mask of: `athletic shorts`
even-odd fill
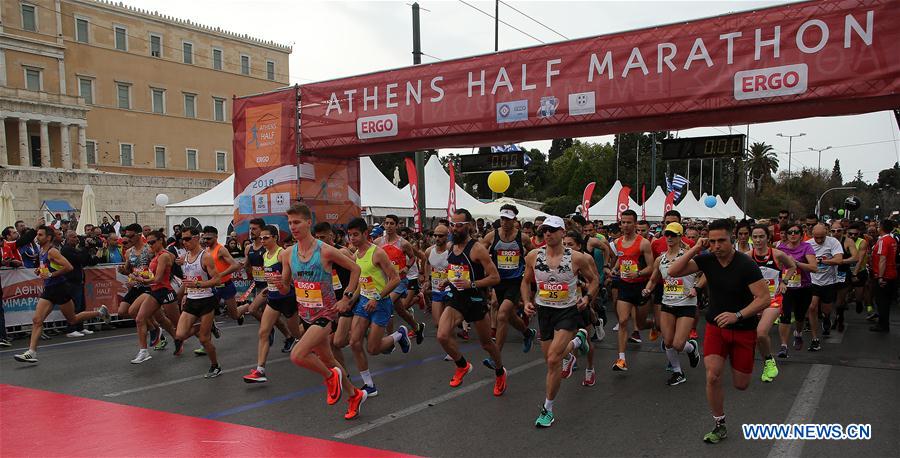
[[[821,303],[830,304],[835,302],[836,296],[836,284],[824,285],[822,286],[813,284],[811,287],[812,292],[812,296],[819,297]]]
[[[782,312],[780,320],[780,324],[790,324],[792,313],[797,322],[802,322],[805,318],[811,301],[812,293],[812,288],[808,287],[802,287],[800,288],[788,288],[782,297]]]
[[[864,287],[868,279],[868,270],[863,268],[857,275],[855,280],[851,279],[851,285],[854,287]]]
[[[401,297],[405,297],[407,293],[408,289],[407,285],[407,281],[405,278],[401,278],[398,286],[394,288],[391,292],[393,294],[397,294]]]
[[[623,282],[621,281],[621,277],[615,276],[610,276],[611,280],[610,287],[612,289],[620,289]]]
[[[254,282],[253,287],[253,294],[256,295],[263,294],[267,294],[268,286],[269,285],[265,282]]]
[[[237,293],[236,287],[233,281],[230,280],[215,288],[214,289],[214,293],[216,297],[220,300],[226,301],[231,299],[235,297]]]
[[[432,290],[431,295],[431,301],[434,302],[441,302],[443,303],[448,301],[449,300],[448,293],[445,291],[436,291]]]
[[[66,283],[59,283],[51,286],[45,286],[40,298],[48,301],[55,305],[61,305],[74,300]]]
[[[330,327],[332,333],[336,331],[337,327],[337,322],[324,317],[321,317],[310,323],[305,321],[301,319],[300,322],[303,326],[304,330],[308,330],[312,326],[319,326],[325,328]]]
[[[466,291],[452,291],[449,296],[448,305],[462,314],[464,320],[469,323],[474,323],[484,319],[488,311],[488,306],[487,302],[481,293],[476,291],[472,292]]]
[[[122,301],[129,304],[133,304],[137,298],[143,294],[151,292],[147,287],[141,286],[139,287],[133,287],[128,290]]]
[[[215,295],[207,298],[195,299],[187,298],[184,306],[183,311],[197,317],[201,317],[214,311],[218,304],[218,299]]]
[[[383,298],[378,301],[376,307],[371,313],[366,311],[365,307],[369,303],[370,299],[361,295],[356,305],[353,309],[353,314],[361,317],[381,327],[386,327],[393,313],[393,303],[389,297]]]
[[[663,287],[662,283],[660,283],[654,288],[653,293],[654,304],[662,304],[663,294]]]
[[[407,278],[406,281],[407,289],[417,295],[421,288],[417,278]]]
[[[163,305],[173,303],[176,299],[176,295],[174,291],[170,289],[160,289],[156,290],[151,290],[149,293],[159,305]]]
[[[674,316],[676,319],[684,317],[693,318],[696,316],[697,308],[696,306],[670,306],[662,304],[660,308],[661,312],[667,313]]]
[[[547,341],[552,340],[556,330],[576,331],[585,325],[581,311],[575,306],[561,308],[538,306],[537,311],[540,339],[542,341]]]
[[[631,283],[625,282],[621,282],[618,295],[618,301],[626,302],[636,306],[641,306],[646,302],[647,298],[642,295],[642,291],[646,285],[646,282]]]
[[[274,298],[268,298],[267,302],[267,306],[281,313],[286,318],[291,318],[298,312],[296,297],[294,296],[284,296],[286,297]]]
[[[703,344],[703,355],[718,355],[726,359],[730,359],[732,368],[745,374],[753,374],[754,356],[757,336],[755,329],[743,330],[722,329],[715,324],[707,322]]]
[[[507,279],[501,279],[499,283],[493,287],[493,289],[496,295],[498,303],[502,304],[503,300],[510,300],[515,305],[517,305],[521,297],[521,287],[522,277],[517,278]]]

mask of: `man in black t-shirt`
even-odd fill
[[[706,318],[707,323],[703,344],[704,362],[707,378],[707,399],[716,423],[715,428],[704,436],[704,442],[715,443],[727,437],[724,409],[724,395],[721,377],[727,357],[731,360],[733,386],[739,390],[744,390],[748,387],[753,370],[758,314],[770,304],[767,284],[755,262],[748,256],[735,250],[731,236],[734,228],[732,220],[721,219],[710,223],[707,238],[700,238],[695,245],[669,267],[669,276],[678,277],[701,271],[706,275],[710,298]],[[707,247],[710,252],[697,256]]]

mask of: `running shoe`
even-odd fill
[[[688,340],[693,346],[693,351],[688,354],[691,368],[697,367],[700,361],[700,351],[698,342],[693,339]]]
[[[406,326],[401,326],[397,329],[400,334],[400,339],[398,342],[403,353],[409,353],[411,344],[408,334],[408,330]]]
[[[153,347],[155,352],[156,351],[160,351],[166,348],[168,341],[164,334],[160,333],[162,334],[160,339],[158,343]]]
[[[573,353],[569,353],[562,361],[562,368],[561,370],[562,378],[567,379],[572,375],[574,369],[576,358]]]
[[[617,359],[614,364],[612,368],[615,371],[626,371],[628,370],[626,362],[624,359]]]
[[[726,427],[724,423],[720,423],[715,426],[715,428],[704,436],[703,441],[711,444],[715,444],[726,438],[727,438],[727,431]]]
[[[597,341],[601,341],[604,340],[606,333],[605,334],[604,323],[605,325],[603,318],[599,319],[599,324],[598,324],[594,326],[595,334]]]
[[[218,327],[214,323],[211,330],[212,335],[217,339],[218,339],[221,337],[221,333]]]
[[[667,383],[668,386],[675,386],[686,382],[686,378],[682,372],[673,372]]]
[[[241,314],[236,320],[237,324],[241,327],[244,323],[245,319],[243,314]]]
[[[535,426],[539,428],[547,428],[551,426],[555,420],[553,412],[542,408],[540,414],[535,422]]]
[[[161,328],[155,328],[149,330],[149,335],[148,346],[155,347],[159,342],[163,333],[162,332]]]
[[[467,362],[466,366],[461,368],[457,367],[453,376],[451,379],[450,384],[451,387],[457,387],[461,385],[465,376],[470,372],[471,372],[473,368],[472,364]]]
[[[342,395],[342,371],[338,366],[331,369],[332,376],[326,379],[325,380],[326,391],[327,393],[326,400],[329,406],[338,402]]]
[[[152,358],[152,357],[147,349],[140,349],[135,358],[131,360],[131,364],[140,364]]]
[[[774,359],[768,359],[764,361],[764,366],[761,377],[761,381],[766,382],[772,382],[777,376],[779,372]]]
[[[173,353],[175,356],[179,356],[183,353],[184,345],[183,341],[177,340],[176,338],[175,343],[175,348]]]
[[[699,338],[698,335],[696,328],[692,328],[689,335],[689,339],[697,339]]]
[[[372,386],[365,384],[361,389],[367,393],[367,397],[370,398],[378,396],[378,392],[377,388],[373,385]]]
[[[21,362],[33,363],[37,363],[38,361],[36,354],[29,349],[23,353],[14,355],[14,360]]]
[[[249,374],[244,376],[243,379],[245,383],[262,383],[267,382],[267,378],[264,372],[259,371],[259,370],[255,368],[250,371]]]
[[[619,330],[619,325],[620,324],[616,323],[613,328],[612,330],[616,332],[620,331]]]
[[[484,366],[491,370],[496,370],[496,366],[494,361],[490,358],[485,358],[482,362]]]
[[[86,335],[78,331],[73,331],[71,332],[66,334],[65,336],[69,338],[72,338],[83,337]]]
[[[98,308],[99,316],[106,324],[109,324],[111,320],[110,313],[107,306],[106,305],[102,305]]]
[[[659,331],[654,327],[655,328],[651,328],[650,335],[649,337],[651,341],[655,341],[658,339],[659,335]]]
[[[879,314],[876,312],[870,312],[866,317],[865,319],[868,321],[873,322],[877,321],[879,317]]]
[[[424,322],[420,322],[417,324],[417,328],[415,332],[415,339],[417,345],[421,345],[424,341],[426,326]]]
[[[777,357],[783,359],[788,357],[788,346],[786,345],[781,345]]]
[[[585,329],[581,328],[577,330],[576,336],[580,338],[582,344],[578,348],[582,355],[586,355],[589,351],[590,347],[590,343],[587,336],[587,332]]]
[[[368,395],[366,391],[357,389],[355,394],[348,399],[348,410],[344,417],[345,419],[350,420],[356,418],[359,414],[361,405],[368,399]]]
[[[499,396],[503,395],[507,387],[507,383],[508,373],[504,367],[503,374],[495,377],[495,384],[493,392],[494,396]]]
[[[536,330],[528,328],[523,335],[523,352],[528,354],[531,350],[536,336]]]
[[[207,355],[207,354],[206,350],[202,347],[195,349],[193,353],[194,353],[195,356],[203,356]]]
[[[809,347],[808,346],[808,351],[815,352],[820,351],[821,349],[820,341],[817,339],[813,339]]]
[[[11,341],[9,339],[5,338],[0,338],[0,347],[11,347],[12,345]]]
[[[209,370],[203,377],[209,379],[213,378],[218,377],[222,372],[221,366],[217,365],[213,366],[211,366]]]
[[[289,337],[284,340],[284,344],[282,349],[281,350],[282,353],[290,353],[294,344],[296,339],[292,337]]]
[[[584,379],[581,386],[590,387],[594,386],[596,380],[595,371],[591,369],[586,369]]]
[[[86,335],[90,335],[94,333],[94,332],[87,328],[83,328],[85,329],[80,330],[80,332]]]
[[[636,331],[633,331],[628,340],[631,343],[642,343],[642,341],[641,336],[639,331],[635,330]]]
[[[463,340],[464,340],[468,341],[470,338],[469,334],[467,330],[464,329],[458,332],[457,333],[457,337]]]
[[[803,346],[803,340],[802,336],[798,335],[794,335],[793,344],[794,349],[797,350],[801,350]]]
[[[823,332],[823,336],[827,336],[830,335],[830,331],[832,327],[831,324],[832,324],[830,315],[826,315],[822,321],[821,324],[822,324]]]

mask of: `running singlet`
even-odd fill
[[[401,279],[405,278],[406,262],[406,257],[402,250],[394,245],[390,244],[386,244],[382,248],[388,256],[389,259],[396,272],[401,276]]]
[[[356,262],[361,270],[359,281],[360,287],[360,294],[369,299],[374,299],[383,291],[386,284],[386,279],[381,269],[373,263],[372,259],[377,246],[372,244],[361,258],[357,255]]]
[[[336,299],[332,284],[331,271],[326,271],[322,264],[321,251],[322,241],[316,240],[312,255],[308,261],[300,261],[299,243],[294,245],[291,258],[291,269],[299,315],[306,323],[311,323],[322,317],[333,321],[338,313],[334,306]]]
[[[50,274],[61,269],[61,265],[57,264],[49,259],[49,251],[45,252],[41,249],[39,256],[39,268],[42,274]],[[44,286],[45,288],[61,284],[65,282],[65,276],[58,276],[56,277],[51,277],[44,279]]]
[[[490,252],[492,259],[497,267],[501,280],[510,279],[517,279],[522,277],[524,273],[524,248],[521,242],[521,232],[517,231],[513,240],[509,242],[501,240],[499,229],[495,229],[494,234],[494,240],[490,248]]]
[[[543,247],[537,252],[534,269],[535,279],[537,286],[537,293],[535,297],[535,303],[540,306],[554,308],[568,308],[576,305],[580,297],[580,291],[578,287],[578,279],[572,268],[572,250],[566,247],[556,269],[547,264],[547,248]]]
[[[697,296],[689,297],[688,293],[690,289],[696,287],[697,277],[697,273],[681,277],[673,277],[669,275],[668,271],[671,264],[680,257],[684,255],[684,250],[680,249],[674,260],[669,258],[667,253],[661,254],[659,269],[663,277],[663,291],[662,304],[670,307],[685,306],[697,306]]]
[[[267,293],[269,299],[279,299],[290,296],[292,294],[282,294],[279,289],[279,286],[282,282],[283,265],[280,258],[283,249],[279,246],[271,258],[266,251],[262,256],[263,264],[263,274],[266,285]]]
[[[208,252],[213,256],[216,269],[219,273],[223,272],[232,266],[226,262],[218,257],[219,250],[224,247],[220,244],[216,242],[216,245]],[[227,282],[232,280],[232,274],[231,274],[221,276],[221,281],[223,284]]]
[[[837,266],[837,283],[843,283],[846,281],[851,269],[851,264],[841,264]],[[846,260],[852,257],[852,253],[848,249],[846,245],[846,238],[842,237],[839,242],[843,248],[843,259]]]
[[[761,258],[757,256],[755,250],[751,252],[751,256],[759,268],[763,278],[766,282],[770,294],[770,298],[775,299],[779,296],[778,291],[780,285],[781,275],[781,271],[774,257],[773,250],[769,247],[767,254]]]
[[[153,279],[155,280],[150,286],[151,291],[165,290],[172,290],[171,277],[172,266],[170,264],[163,273],[162,277]],[[160,256],[168,252],[165,250],[161,250],[151,261],[149,265],[149,270],[153,275],[157,270],[158,264]]]
[[[635,239],[631,245],[627,248],[623,247],[624,237],[618,238],[615,242],[616,251],[619,258],[619,273],[622,281],[628,283],[642,283],[647,281],[647,276],[642,277],[626,278],[625,273],[628,272],[637,273],[641,270],[644,263],[643,255],[640,248],[641,244],[644,239],[641,235],[636,235]]]
[[[145,278],[150,278],[151,276],[149,265],[151,260],[153,257],[149,246],[144,244],[140,252],[136,252],[134,248],[128,249],[128,260],[132,268],[134,273]],[[132,286],[141,286],[137,284],[132,284]]]
[[[453,288],[458,291],[469,290],[473,282],[477,281],[484,278],[484,274],[483,267],[479,264],[472,264],[470,255],[472,248],[476,242],[473,240],[469,240],[460,254],[456,254],[452,248],[448,251],[448,263],[447,278]]]
[[[185,261],[182,267],[185,281],[208,281],[210,277],[203,264],[202,260],[205,255],[205,250],[202,250],[192,262],[189,257],[189,253],[185,255]],[[213,289],[210,287],[200,288],[196,287],[186,288],[186,295],[188,299],[205,299],[213,296]]]
[[[440,286],[447,277],[448,259],[449,249],[442,252],[437,251],[436,246],[430,252],[428,260],[432,270],[430,279],[432,291],[439,292],[443,292]]]
[[[345,285],[348,285],[350,280],[350,271],[333,262],[332,269],[332,287],[335,292],[336,299],[339,300],[343,298]],[[339,245],[333,246],[340,251],[343,247]]]
[[[251,269],[252,280],[259,286],[264,287],[267,282],[266,279],[264,269],[264,261],[263,257],[266,252],[266,248],[262,245],[258,250],[251,244],[249,247],[247,257],[247,261]]]

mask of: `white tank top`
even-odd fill
[[[190,253],[185,255],[185,261],[182,268],[185,280],[203,281],[207,281],[211,278],[203,265],[202,261],[205,254],[205,250],[201,250],[200,254],[195,258],[192,263],[189,259]],[[186,295],[188,299],[205,299],[213,296],[213,288],[186,288]]]
[[[697,297],[688,297],[687,294],[690,289],[695,287],[697,280],[697,274],[693,274],[681,277],[671,277],[668,273],[669,266],[678,258],[684,255],[684,250],[680,249],[675,259],[669,259],[667,253],[662,253],[659,268],[664,280],[663,285],[663,297],[662,301],[663,305],[672,307],[683,306],[697,306]]]
[[[547,262],[547,247],[541,247],[537,255],[534,268],[535,278],[537,285],[537,293],[535,297],[535,303],[542,307],[565,308],[575,306],[580,297],[580,291],[578,287],[578,279],[572,268],[572,250],[566,247],[557,268],[552,268]]]
[[[445,249],[442,253],[437,251],[436,247],[433,247],[429,255],[428,261],[432,269],[430,281],[433,292],[434,291],[443,292],[439,287],[446,278],[447,277],[448,261],[449,249]]]

